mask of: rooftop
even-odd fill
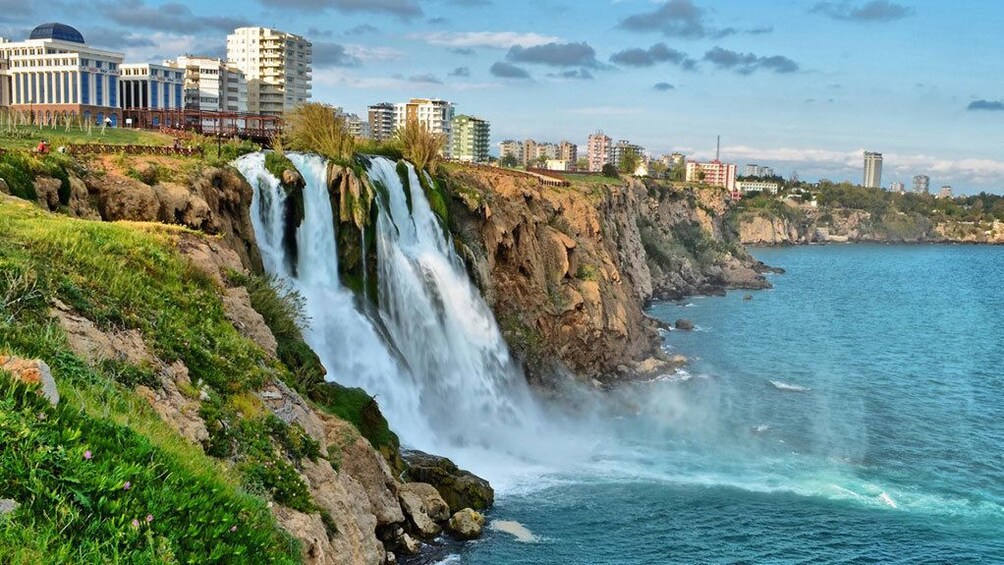
[[[38,26],[31,31],[29,39],[33,40],[44,39],[48,39],[83,44],[85,43],[83,36],[77,29],[67,25],[53,22],[54,23],[45,23]]]

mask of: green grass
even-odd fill
[[[62,145],[97,143],[119,145],[156,145],[161,146],[173,144],[173,137],[161,133],[143,130],[122,128],[106,128],[102,134],[100,127],[92,127],[89,133],[86,128],[71,127],[68,131],[64,126],[55,128],[18,126],[14,128],[5,125],[0,131],[0,147],[7,149],[34,149],[42,139],[46,140],[53,150]]]
[[[171,242],[183,230],[139,225],[87,222],[45,213],[23,201],[7,200],[0,202],[0,352],[44,360],[51,366],[64,400],[54,411],[32,400],[34,396],[6,383],[0,386],[0,491],[22,503],[21,509],[0,523],[0,555],[17,555],[16,562],[240,562],[252,559],[279,562],[296,561],[297,545],[278,528],[264,504],[268,498],[307,512],[315,508],[295,469],[303,459],[317,460],[320,448],[297,426],[288,426],[265,412],[252,392],[273,378],[292,380],[289,369],[238,333],[223,315],[220,287],[174,252]],[[223,466],[168,428],[130,387],[156,381],[153,369],[106,361],[93,368],[70,352],[63,330],[47,315],[51,299],[58,298],[105,329],[139,329],[152,352],[165,362],[184,361],[194,383],[210,392],[200,411],[211,434],[205,452],[231,463]],[[84,449],[97,455],[89,462],[81,458]],[[138,516],[142,524],[134,530],[130,521]],[[135,486],[123,493],[124,480]],[[155,516],[151,525],[144,522],[147,514]]]

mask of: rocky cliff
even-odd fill
[[[675,298],[694,293],[720,292],[726,288],[762,288],[768,284],[758,271],[762,268],[735,243],[736,238],[723,223],[726,200],[717,191],[683,188],[631,179],[611,180],[609,184],[578,182],[569,187],[544,186],[533,178],[502,170],[457,167],[450,170],[444,181],[451,198],[450,227],[472,273],[492,307],[509,342],[524,357],[536,382],[563,366],[581,378],[604,382],[666,370],[655,323],[644,315],[643,306],[654,298]]]
[[[965,243],[1004,244],[1004,221],[971,222],[948,220],[934,221],[920,214],[891,211],[880,216],[861,209],[836,207],[812,207],[801,205],[788,205],[780,202],[768,209],[741,210],[734,213],[741,242],[746,245],[786,245],[816,243],[874,242],[891,243]]]

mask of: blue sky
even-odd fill
[[[721,0],[233,0],[226,2],[126,0],[28,2],[0,0],[0,34],[19,40],[38,22],[57,20],[79,28],[89,43],[127,52],[130,61],[158,60],[184,53],[223,54],[227,31],[237,25],[265,25],[305,35],[315,43],[314,98],[361,114],[370,103],[428,96],[456,101],[459,111],[491,120],[494,142],[507,138],[568,139],[584,145],[588,134],[600,128],[614,139],[631,139],[655,154],[678,150],[702,159],[713,155],[716,134],[722,134],[723,159],[772,165],[785,176],[796,170],[803,179],[860,180],[863,149],[885,153],[884,186],[922,173],[932,176],[932,185],[951,184],[960,192],[1004,191],[1004,2],[985,0],[958,2],[923,0]]]

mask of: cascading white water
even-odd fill
[[[307,184],[303,194],[305,217],[296,234],[298,252],[295,270],[283,240],[288,199],[278,180],[264,168],[264,154],[251,154],[234,163],[255,188],[252,206],[252,221],[267,272],[282,277],[304,296],[309,320],[304,336],[328,371],[328,378],[349,386],[360,386],[378,398],[381,409],[405,445],[442,453],[498,482],[505,481],[496,471],[513,472],[512,458],[540,460],[554,454],[554,446],[540,441],[541,427],[553,425],[543,418],[509,352],[488,306],[470,281],[459,257],[430,207],[414,169],[409,165],[407,187],[397,173],[396,163],[381,157],[372,159],[368,176],[381,187],[376,234],[379,308],[376,322],[359,310],[353,293],[339,282],[335,227],[327,185],[327,161],[317,156],[289,154]]]

